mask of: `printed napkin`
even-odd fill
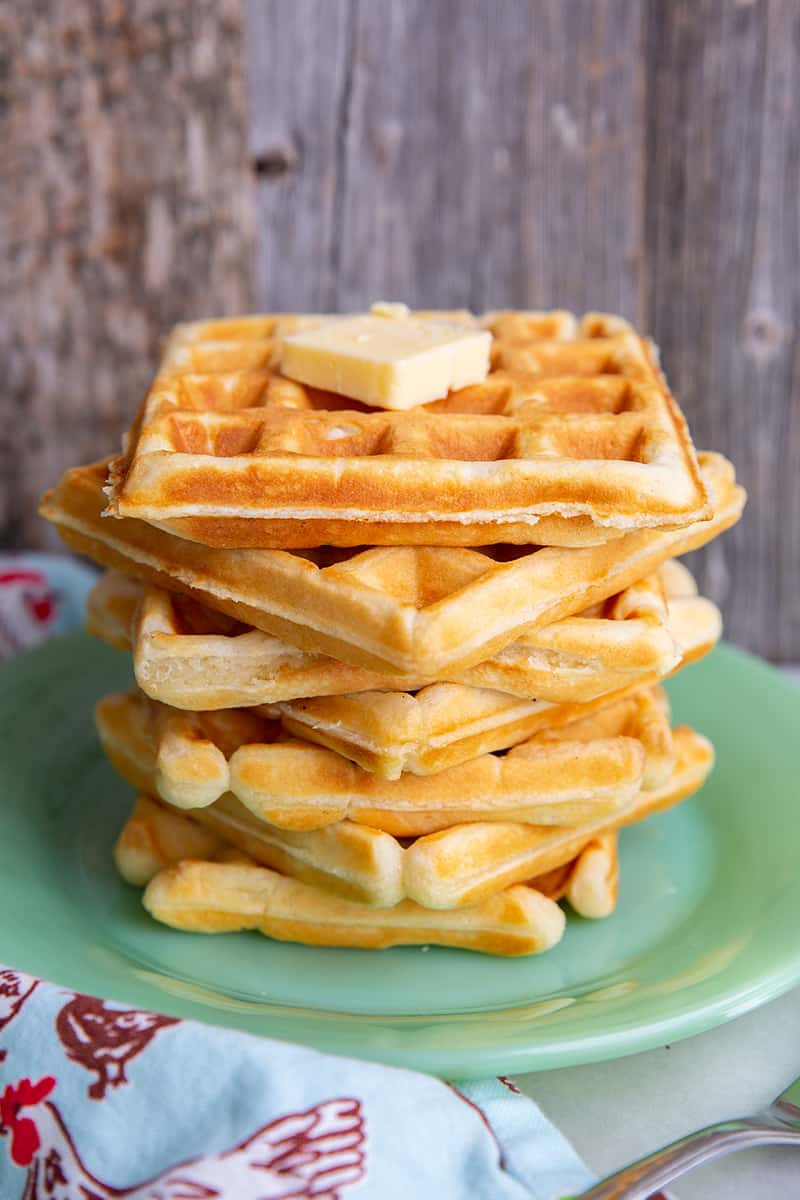
[[[67,991],[10,968],[0,967],[0,1195],[5,1200],[285,1200],[310,1197],[321,1200],[552,1200],[583,1191],[593,1180],[565,1139],[506,1077],[452,1086],[421,1074],[321,1053],[303,1047],[166,1017]]]

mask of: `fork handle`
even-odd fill
[[[763,1118],[730,1120],[709,1126],[685,1137],[628,1166],[581,1194],[580,1200],[646,1200],[653,1193],[704,1162],[737,1150],[762,1144],[784,1142],[798,1143],[798,1133]]]

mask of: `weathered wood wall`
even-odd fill
[[[11,387],[1,398],[10,415],[1,424],[5,540],[31,543],[45,536],[31,515],[34,494],[64,463],[103,451],[119,432],[150,369],[159,329],[174,318],[247,308],[348,309],[382,297],[432,305],[601,307],[624,312],[653,333],[700,444],[733,456],[752,497],[744,522],[697,560],[702,584],[724,604],[730,637],[775,659],[800,659],[799,163],[800,5],[794,0],[246,0],[224,3],[45,1],[8,19],[14,49],[5,122],[7,189]],[[250,124],[242,117],[246,83]]]
[[[68,463],[89,460],[113,449],[150,376],[163,328],[188,312],[237,311],[251,306],[255,222],[251,168],[248,157],[239,0],[169,0],[46,0],[37,4],[11,2],[2,4],[3,103],[0,107],[0,209],[3,215],[1,238],[0,356],[3,363],[0,427],[0,526],[5,544],[57,543],[36,514],[37,495]]]

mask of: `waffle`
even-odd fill
[[[386,779],[395,780],[405,771],[426,776],[483,754],[509,747],[541,731],[563,725],[609,702],[610,696],[602,696],[590,702],[553,704],[545,701],[525,701],[497,691],[460,684],[432,684],[413,695],[405,691],[355,693],[339,697],[324,697],[262,707],[258,711],[269,719],[278,718],[289,732],[328,747]],[[677,664],[671,656],[667,663],[670,668],[692,662],[710,649],[720,634],[720,616],[714,605],[693,595],[694,582],[686,569],[675,563],[664,575],[672,581],[674,614],[671,627],[680,640],[681,654]],[[200,644],[206,656],[199,661],[207,672],[207,641],[225,641],[224,635],[211,635],[205,640],[193,634],[183,634],[186,657],[179,660],[188,672],[198,670],[198,657],[193,647]],[[641,686],[641,679],[612,694],[618,696]],[[653,682],[667,672],[653,671],[646,682]],[[135,666],[140,682],[144,673],[138,657]],[[217,621],[226,619],[205,609],[205,615]],[[252,633],[238,636],[266,639],[266,635]],[[603,622],[586,618],[589,625]],[[650,597],[655,603],[659,592]]]
[[[242,342],[242,370],[189,374],[187,356],[201,362],[204,337],[177,336],[136,421],[125,454],[111,465],[108,512],[150,521],[192,540],[221,547],[291,547],[363,544],[481,545],[496,541],[496,523],[504,523],[506,542],[577,546],[635,529],[682,525],[709,517],[710,510],[686,423],[659,370],[654,347],[620,319],[589,314],[579,325],[567,317],[553,340],[553,314],[498,313],[486,319],[493,336],[493,368],[485,382],[452,392],[446,399],[405,412],[367,411],[357,402],[280,378],[273,366],[286,318],[266,319],[262,359],[256,357],[257,338]],[[206,367],[223,363],[212,340]]]
[[[609,833],[594,840],[582,852],[573,865],[565,889],[565,897],[575,912],[582,916],[593,919],[601,919],[607,917],[615,910],[618,896],[619,876],[618,842],[616,833]]]
[[[115,861],[122,877],[134,884],[145,885],[158,870],[186,858],[216,858],[224,847],[233,845],[256,862],[350,900],[381,907],[392,906],[406,897],[403,875],[404,848],[392,835],[347,821],[338,822],[320,830],[298,832],[281,829],[257,819],[232,795],[223,796],[212,805],[185,814],[158,800],[144,795],[138,797],[133,810],[115,845]]]
[[[145,886],[160,869],[185,859],[213,859],[227,844],[209,829],[175,811],[145,796],[140,796],[114,845],[113,854],[116,867],[125,881],[134,885]]]
[[[479,755],[510,747],[538,733],[563,726],[635,691],[663,677],[667,672],[657,671],[615,692],[584,703],[554,703],[538,700],[522,700],[498,691],[459,684],[437,683],[415,692],[370,692],[299,700],[259,708],[265,716],[279,718],[288,732],[328,747],[388,780],[397,779],[405,771],[418,775],[430,775]],[[677,669],[702,656],[716,644],[721,628],[721,618],[713,603],[687,595],[674,602],[679,614],[674,623],[683,655],[669,667]]]
[[[566,899],[578,915],[594,919],[606,918],[616,909],[619,877],[618,840],[616,830],[600,835],[587,844],[576,858],[546,874],[530,880],[528,884],[553,900]]]
[[[57,488],[44,497],[41,512],[56,524],[67,545],[100,563],[173,591],[182,592],[249,625],[265,630],[300,648],[379,671],[436,677],[486,660],[523,635],[608,598],[654,570],[668,558],[704,544],[738,519],[746,496],[735,483],[731,465],[718,455],[706,454],[700,459],[714,506],[714,517],[681,530],[633,532],[604,545],[577,549],[551,548],[517,551],[509,547],[474,549],[387,547],[355,552],[322,550],[303,554],[277,550],[200,550],[192,543],[136,520],[102,520],[104,463],[68,471]]]
[[[129,650],[131,646],[131,631],[134,616],[141,598],[142,587],[137,581],[117,572],[104,572],[87,596],[85,622],[87,633],[122,650]]]
[[[254,862],[348,899],[381,907],[391,907],[413,896],[413,871],[407,883],[403,878],[404,848],[391,835],[343,821],[322,831],[291,833],[260,822],[232,797],[225,797],[208,807],[186,815],[151,797],[139,795],[114,847],[114,861],[123,880],[137,886],[145,886],[159,871],[187,859],[216,860],[234,848]],[[581,915],[607,915],[613,908],[609,893],[612,882],[616,882],[616,832],[597,835],[575,858],[539,877],[524,881],[555,901],[566,897]]]
[[[467,906],[433,909],[409,899],[380,910],[344,900],[231,855],[228,862],[185,861],[159,872],[147,887],[143,904],[156,919],[178,928],[199,932],[221,932],[252,928],[279,939],[318,945],[376,948],[404,944],[452,945],[497,954],[533,953],[551,947],[563,936],[564,918],[555,901],[563,895],[580,915],[606,917],[616,904],[618,866],[615,830],[598,827],[576,831],[534,829],[519,825],[517,833],[530,839],[527,857],[523,848],[513,863],[505,862],[506,877],[532,868],[538,872],[525,886],[513,883],[486,897],[486,887],[502,883],[497,871],[491,884],[485,877],[473,891],[483,890],[483,899],[475,895]],[[711,748],[704,739],[685,728],[676,729],[677,763],[672,779],[660,792],[643,793],[623,812],[621,823],[631,823],[670,806],[700,786],[711,764]],[[449,834],[420,839],[414,846],[441,844]],[[463,858],[456,856],[455,861],[466,875]]]
[[[107,572],[89,596],[89,631],[114,645],[133,649],[137,683],[152,698],[181,709],[208,710],[374,690],[414,690],[435,681],[407,676],[387,676],[299,650],[177,594],[151,587],[144,588],[117,572]],[[585,702],[668,671],[679,663],[701,627],[709,631],[709,642],[718,639],[719,617],[710,602],[697,597],[694,582],[684,567],[671,563],[591,611],[555,623],[520,639],[489,660],[443,680],[506,692],[510,696],[554,702]]]
[[[255,930],[275,939],[314,945],[379,949],[401,945],[442,945],[507,956],[537,953],[551,948],[562,938],[566,919],[558,904],[530,887],[518,885],[471,908],[432,912],[407,899],[390,908],[378,909],[336,897],[311,885],[281,875],[265,867],[238,861],[218,863],[188,860],[159,872],[149,883],[142,898],[145,907],[155,919],[178,929],[209,933]]]
[[[383,873],[396,877],[396,887],[384,888],[379,901],[371,900],[371,894],[351,889],[330,888],[331,880],[324,871],[317,871],[320,880],[313,878],[314,870],[286,870],[273,860],[270,843],[253,817],[249,818],[254,829],[233,845],[197,824],[197,815],[192,819],[145,795],[138,797],[114,848],[114,858],[118,871],[125,881],[137,886],[146,886],[159,871],[188,859],[217,860],[228,856],[227,851],[239,849],[255,864],[270,866],[284,874],[338,893],[358,903],[364,899],[378,907],[393,907],[406,898],[401,887],[403,849],[389,836],[343,822],[341,828],[365,837],[369,835],[395,844],[398,869]],[[556,902],[566,898],[579,915],[598,918],[609,915],[616,903],[618,876],[617,833],[613,831],[596,836],[572,861],[526,883]],[[374,859],[370,864],[376,882],[382,877]],[[248,842],[255,851],[265,853],[250,854],[242,841]],[[309,841],[319,835],[294,835]],[[205,811],[207,816],[215,812],[216,805]],[[370,873],[362,866],[362,875]]]
[[[231,372],[267,371],[278,366],[283,337],[311,328],[322,320],[319,316],[282,313],[181,323],[173,328],[165,343],[159,373],[163,378],[191,374],[227,374]]]
[[[352,764],[334,752],[303,741],[286,740],[277,722],[265,721],[246,709],[191,715],[153,704],[140,695],[114,694],[97,706],[98,729],[110,760],[131,783],[185,809],[206,807],[230,790],[260,819],[295,830],[320,828],[346,818],[403,836],[423,834],[461,821],[514,820],[573,825],[594,816],[618,810],[642,783],[653,788],[668,775],[672,762],[667,713],[663,706],[643,691],[562,729],[539,734],[503,756],[485,755],[424,779],[408,775],[388,783]]]
[[[700,789],[713,764],[713,748],[704,737],[681,725],[672,731],[675,761],[672,774],[658,789],[640,790],[628,804],[616,813],[588,820],[576,828],[538,827],[525,823],[463,824],[418,839],[406,849],[403,871],[408,893],[423,906],[435,908],[474,904],[512,884],[549,873],[572,861],[595,837],[638,822],[673,805]]]
[[[256,717],[249,709],[194,715],[156,705],[138,693],[106,696],[95,709],[98,730],[108,757],[123,777],[138,788],[185,809],[205,807],[229,791],[262,821],[293,830],[319,829],[345,818],[400,836],[420,835],[463,822],[516,820],[540,824],[571,825],[620,810],[638,790],[645,778],[652,783],[670,770],[671,753],[666,711],[646,696],[631,697],[578,724],[532,738],[502,755],[487,754],[428,777],[406,776],[387,782],[351,763],[333,751],[299,740],[283,740],[279,724]]]
[[[572,828],[540,827],[516,823],[476,823],[460,825],[406,842],[374,829],[343,820],[320,831],[290,832],[261,821],[229,794],[210,806],[181,812],[148,797],[140,796],[115,848],[116,865],[127,881],[143,885],[160,869],[188,857],[217,857],[222,847],[231,844],[257,862],[351,900],[385,908],[408,898],[428,908],[457,908],[477,903],[515,884],[535,879],[537,888],[554,897],[567,896],[572,866],[585,850],[615,831],[673,805],[699,788],[711,768],[712,752],[707,740],[681,726],[674,731],[675,763],[669,778],[657,789],[639,792],[623,809]],[[587,882],[574,907],[586,915],[592,904],[586,897],[594,878],[596,894],[613,873],[592,855],[580,877]],[[198,854],[197,833],[210,836],[207,850]]]

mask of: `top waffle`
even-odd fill
[[[277,365],[282,337],[321,318],[267,316],[180,326],[170,339],[160,371],[131,432],[126,453],[111,466],[108,512],[114,515],[137,517],[207,545],[226,547],[298,547],[370,544],[481,545],[501,540],[520,544],[583,545],[642,528],[682,526],[709,517],[710,509],[685,421],[659,370],[654,348],[620,318],[589,314],[579,323],[570,314],[503,312],[482,318],[493,335],[492,370],[484,382],[451,393],[445,399],[405,412],[367,411],[355,401],[281,378]]]

